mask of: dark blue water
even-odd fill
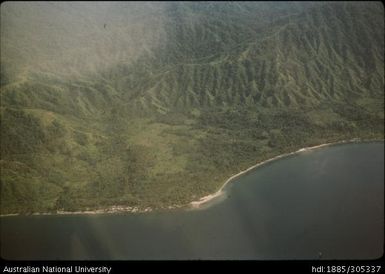
[[[159,213],[110,215],[4,217],[0,219],[1,237],[1,256],[5,259],[185,259],[317,259],[322,252],[322,259],[371,259],[380,257],[383,253],[384,231],[384,142],[376,143],[347,144],[323,148],[279,160],[257,169],[229,184],[226,188],[226,198],[206,209],[193,211],[174,211]]]

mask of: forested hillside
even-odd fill
[[[184,205],[218,189],[229,176],[257,162],[306,146],[353,138],[384,139],[384,8],[381,2],[345,2],[333,3],[311,2],[184,2],[136,3],[132,2],[62,3],[6,2],[1,5],[1,213],[54,212],[58,210],[79,210],[101,208],[115,205],[160,208]]]

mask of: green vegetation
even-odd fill
[[[86,4],[63,4],[5,3],[1,10],[1,160],[1,197],[0,204],[1,214],[90,209],[116,205],[159,208],[186,204],[218,189],[228,177],[260,161],[307,146],[353,138],[384,139],[384,9],[381,3],[239,3],[168,3],[125,3],[90,6]],[[91,44],[88,53],[82,48]]]

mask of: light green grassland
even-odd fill
[[[229,2],[223,3],[164,2],[157,4],[112,4],[104,10],[109,21],[105,29],[98,13],[104,6],[90,7],[85,4],[30,5],[2,6],[0,123],[1,131],[0,185],[1,189],[0,214],[68,211],[103,208],[114,205],[159,209],[185,205],[217,190],[232,175],[263,160],[304,147],[354,138],[369,139],[384,139],[384,14],[382,3],[273,3]]]

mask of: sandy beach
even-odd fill
[[[208,195],[203,197],[196,201],[192,201],[191,203],[187,205],[187,208],[194,209],[200,209],[202,205],[207,203],[220,196],[224,193],[223,188],[230,182],[234,179],[252,170],[265,164],[287,156],[316,149],[327,146],[340,144],[345,143],[361,142],[370,141],[379,141],[377,140],[362,140],[355,138],[356,139],[347,140],[331,143],[326,143],[310,147],[302,148],[296,151],[284,154],[279,155],[264,161],[256,164],[232,176],[226,180],[219,190],[214,193]],[[0,217],[12,216],[27,215],[88,215],[101,214],[124,213],[146,213],[156,210],[149,207],[144,208],[125,206],[117,206],[119,205],[106,208],[92,210],[74,211],[61,211],[59,210],[55,212],[39,212],[28,214],[21,214],[17,213],[7,214],[1,214]],[[173,205],[164,209],[173,209],[185,207],[184,205]]]
[[[17,213],[9,214],[4,214],[0,215],[0,217],[12,216],[25,215],[31,216],[46,215],[90,215],[99,214],[120,213],[144,213],[153,211],[153,209],[149,207],[143,208],[145,209],[141,209],[138,207],[122,206],[111,206],[111,207],[99,209],[90,210],[68,211],[59,210],[54,212],[38,212],[27,214],[21,214]]]
[[[276,160],[282,158],[295,154],[312,150],[327,146],[340,144],[345,143],[349,143],[362,141],[359,139],[352,139],[350,140],[345,140],[337,142],[331,143],[326,143],[310,147],[308,147],[302,148],[296,151],[284,154],[279,155],[269,159],[256,164],[256,165],[250,167],[232,176],[228,179],[225,182],[218,191],[212,194],[203,197],[196,201],[190,202],[190,206],[195,209],[199,209],[202,205],[208,202],[213,200],[214,198],[218,197],[224,193],[223,190],[226,185],[234,179],[241,176],[250,171],[265,164]]]

